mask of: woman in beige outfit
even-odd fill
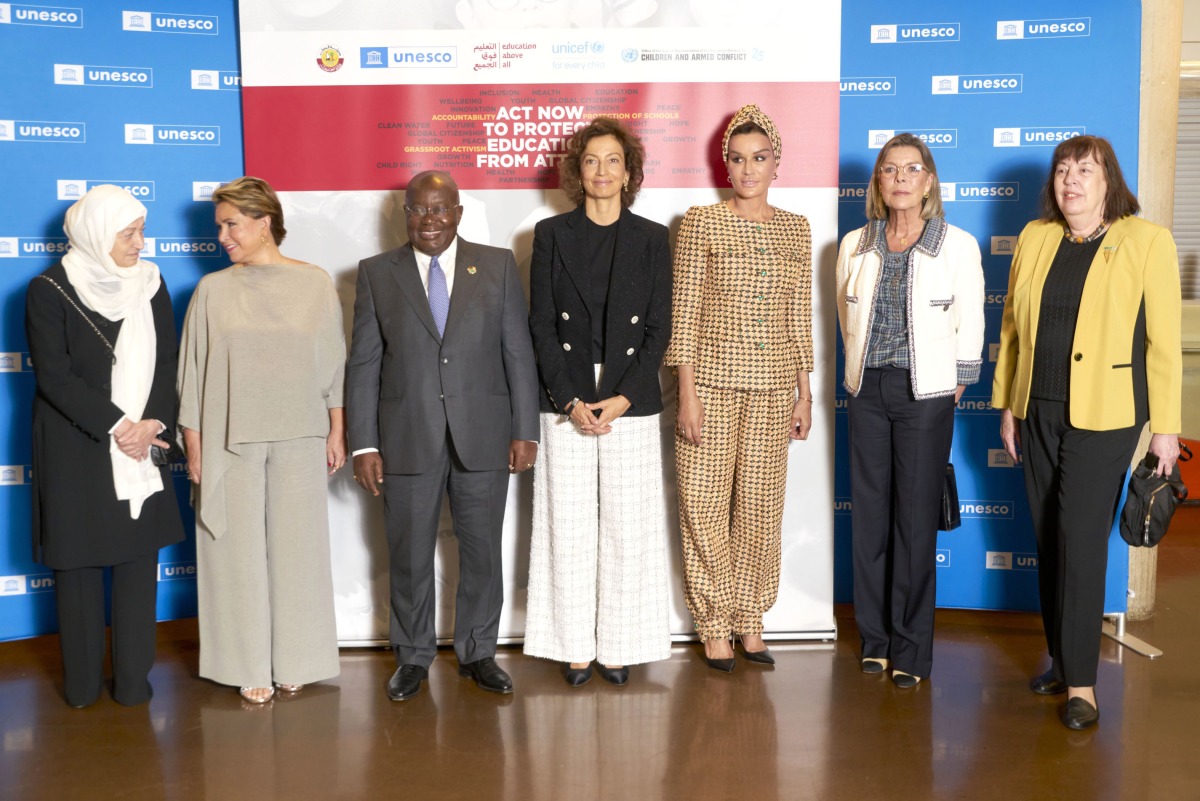
[[[257,178],[243,177],[221,187],[213,195],[220,241],[234,266],[204,277],[193,294],[185,322],[179,365],[180,425],[187,450],[189,477],[196,487],[200,676],[239,687],[243,698],[257,705],[271,700],[276,689],[294,693],[304,684],[336,676],[339,672],[330,565],[326,478],[343,465],[346,457],[342,397],[345,348],[340,305],[330,276],[321,268],[282,256],[277,247],[286,234],[280,202],[269,185]]]
[[[807,439],[811,425],[809,374],[813,366],[811,323],[811,233],[806,218],[770,205],[767,196],[781,157],[781,139],[773,122],[754,104],[740,109],[728,125],[721,147],[733,195],[723,203],[689,208],[682,221],[675,249],[672,337],[664,362],[678,369],[679,401],[676,443],[680,525],[683,542],[686,599],[709,666],[728,673],[735,667],[730,633],[740,635],[746,660],[763,666],[774,662],[762,639],[763,615],[773,606],[778,592],[781,556],[781,528],[789,441]]]

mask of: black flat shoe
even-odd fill
[[[916,676],[899,670],[894,670],[892,676],[892,681],[895,686],[902,689],[908,689],[916,686],[921,681],[921,677]]]
[[[761,665],[775,665],[775,660],[769,649],[765,648],[759,651],[751,651],[745,648],[745,643],[742,641],[742,652],[745,659],[750,662]]]
[[[1062,723],[1067,727],[1074,730],[1084,730],[1096,724],[1099,719],[1099,712],[1097,708],[1083,698],[1075,697],[1068,700],[1067,704],[1063,707],[1061,717]]]
[[[586,668],[581,669],[571,668],[569,662],[565,672],[565,677],[568,684],[574,687],[582,686],[591,680],[593,673],[590,663]]]
[[[627,666],[616,668],[609,668],[598,662],[596,666],[599,673],[605,680],[616,686],[622,686],[627,683],[629,676],[629,670]]]
[[[1053,668],[1030,681],[1029,686],[1034,693],[1041,695],[1053,695],[1062,693],[1067,691],[1068,687],[1065,681],[1057,680],[1053,677]]]
[[[460,664],[458,671],[460,676],[472,678],[480,689],[502,694],[510,694],[513,690],[513,685],[510,677],[496,662],[494,657],[486,657],[473,662]]]
[[[387,694],[389,699],[393,701],[402,701],[410,699],[420,692],[421,684],[426,678],[428,674],[426,668],[411,664],[406,664],[397,668],[387,685]]]
[[[885,658],[863,658],[860,663],[861,671],[865,674],[880,674],[887,670],[889,664],[889,660]]]

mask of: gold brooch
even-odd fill
[[[473,265],[469,265],[471,266],[468,266],[467,270],[469,274],[474,275],[477,271],[477,267]]]
[[[1111,256],[1115,254],[1117,247],[1115,246],[1105,246],[1103,249],[1103,256],[1106,263],[1108,263]]]

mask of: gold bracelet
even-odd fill
[[[812,397],[806,398],[802,397],[798,397],[798,401],[805,401],[811,403],[809,404],[813,403],[813,399]]]

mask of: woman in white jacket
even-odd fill
[[[880,673],[892,666],[892,681],[900,688],[913,687],[931,672],[935,597],[935,554],[939,505],[952,438],[954,409],[965,387],[979,380],[984,330],[984,285],[979,247],[972,235],[945,222],[935,164],[927,146],[914,135],[902,132],[881,148],[867,189],[867,225],[846,235],[840,245],[836,275],[839,317],[845,350],[845,386],[848,392],[853,538],[852,542],[855,616],[861,637],[863,673]]]

